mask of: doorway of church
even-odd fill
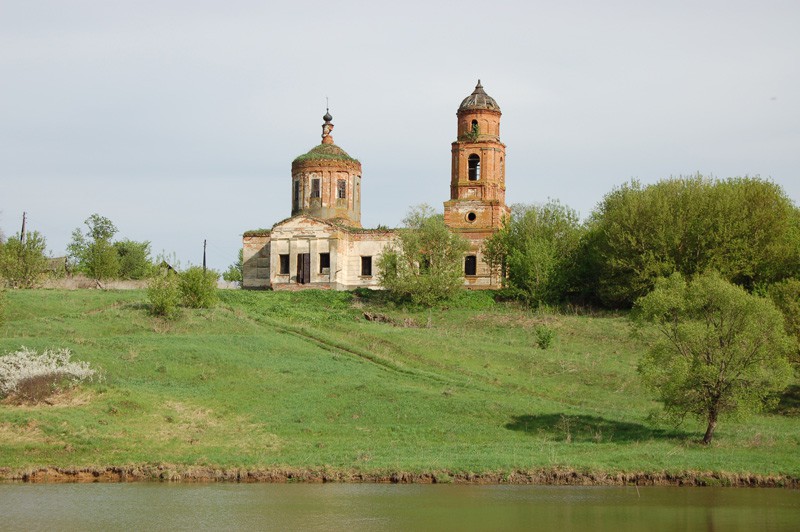
[[[298,284],[308,284],[311,280],[311,274],[310,276],[311,268],[310,253],[302,253],[297,255],[297,274],[296,278]]]

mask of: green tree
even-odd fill
[[[228,282],[237,282],[241,283],[243,279],[243,249],[239,249],[237,262],[231,264],[227,270],[221,275],[223,279]]]
[[[784,318],[784,324],[787,334],[795,340],[795,347],[793,351],[793,362],[800,366],[800,280],[793,278],[786,279],[769,287],[768,292],[769,297],[782,313]]]
[[[213,270],[208,270],[204,271],[202,267],[194,266],[179,274],[178,286],[181,297],[182,305],[191,308],[209,308],[216,304],[218,297],[216,284],[220,274]]]
[[[404,222],[405,227],[398,231],[397,240],[385,250],[377,262],[379,283],[397,300],[409,300],[416,304],[431,306],[440,301],[451,299],[463,286],[463,257],[468,248],[468,242],[459,235],[450,232],[444,223],[443,216],[434,212],[427,204],[411,208]]]
[[[748,289],[795,275],[800,264],[800,213],[778,184],[756,178],[707,179],[699,175],[664,180],[645,187],[634,181],[607,194],[591,219],[589,240],[593,246],[595,290],[601,301],[608,306],[629,306],[639,297],[649,292],[658,278],[677,272],[690,276],[714,268],[725,278]]]
[[[116,251],[119,262],[119,276],[124,279],[143,279],[149,277],[153,271],[153,265],[150,256],[150,242],[146,241],[138,242],[126,239],[112,243]]]
[[[759,411],[771,395],[785,388],[793,374],[786,357],[791,348],[791,343],[784,330],[781,314],[769,300],[749,294],[741,287],[731,284],[714,271],[696,277],[687,283],[678,272],[657,282],[654,291],[636,301],[635,315],[638,320],[655,324],[661,338],[640,361],[639,369],[646,385],[656,392],[668,416],[678,421],[691,414],[708,423],[703,441],[706,445],[711,442],[721,414],[736,416]]]
[[[512,213],[501,229],[485,242],[483,250],[485,261],[494,269],[504,270],[504,283],[511,293],[531,304],[554,303],[561,301],[576,291],[576,255],[580,248],[581,236],[583,231],[576,212],[556,201],[551,201],[543,205],[516,205],[512,207]]]
[[[75,263],[78,270],[83,272],[93,279],[102,280],[118,277],[120,270],[120,263],[118,253],[111,241],[117,230],[113,223],[108,219],[97,214],[93,214],[84,222],[88,229],[82,234],[80,228],[76,228],[72,234],[72,240],[68,247],[68,254]]]
[[[45,254],[46,244],[45,238],[36,231],[26,233],[24,242],[20,241],[19,235],[8,240],[0,246],[0,277],[5,278],[7,284],[13,288],[33,288],[46,270],[48,260]]]

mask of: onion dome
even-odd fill
[[[459,108],[459,111],[470,110],[485,110],[500,111],[499,106],[495,100],[485,92],[481,84],[480,79],[478,82],[473,92],[463,100]]]

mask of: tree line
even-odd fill
[[[0,231],[0,287],[4,284],[10,288],[34,288],[46,275],[81,274],[98,281],[117,280],[142,280],[152,278],[165,263],[165,259],[151,256],[151,243],[147,241],[135,241],[127,238],[119,240],[113,238],[119,233],[116,226],[110,219],[94,213],[85,220],[83,229],[79,227],[73,230],[71,240],[67,247],[66,263],[54,264],[52,259],[46,255],[46,239],[37,231],[30,231],[24,234],[18,233],[6,240]],[[224,279],[231,282],[242,281],[242,254],[240,249],[238,260],[221,275]]]
[[[612,309],[632,309],[631,318],[639,326],[646,324],[659,332],[658,340],[641,356],[638,368],[643,380],[663,404],[665,417],[676,422],[690,415],[707,423],[703,443],[711,442],[721,415],[739,416],[761,410],[773,402],[792,380],[791,360],[800,368],[800,211],[777,184],[757,178],[710,179],[699,175],[662,180],[646,187],[634,180],[610,191],[587,220],[582,222],[574,210],[554,200],[541,205],[515,205],[501,229],[483,243],[483,259],[503,280],[500,296],[518,300],[530,307],[588,306]],[[417,208],[410,213],[396,243],[379,260],[381,283],[397,300],[428,305],[450,298],[463,287],[461,261],[467,243],[447,231],[442,217]]]

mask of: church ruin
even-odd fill
[[[349,290],[361,287],[378,288],[377,259],[395,237],[395,231],[387,229],[361,228],[361,163],[334,144],[332,116],[326,111],[322,128],[322,142],[292,162],[291,201],[291,217],[277,223],[271,229],[245,232],[243,238],[243,289],[284,289],[310,287]],[[499,288],[499,276],[482,259],[481,248],[484,240],[496,232],[510,212],[505,202],[505,146],[500,140],[500,108],[478,82],[474,91],[463,100],[457,111],[457,139],[452,144],[450,199],[444,203],[444,221],[449,230],[462,235],[470,244],[463,263],[465,286],[469,288]]]

